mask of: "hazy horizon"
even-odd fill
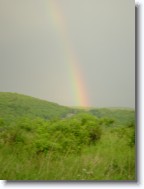
[[[14,92],[31,96],[60,104],[66,106],[81,106],[85,105],[92,107],[122,107],[135,108],[135,1],[123,0],[111,0],[107,1],[89,0],[85,1],[81,0],[20,0],[22,1],[14,0],[12,1],[0,0],[0,27],[1,25],[0,35],[0,92]]]

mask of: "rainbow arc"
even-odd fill
[[[87,92],[85,85],[84,78],[81,70],[79,66],[79,62],[73,47],[71,43],[71,41],[68,35],[68,32],[66,26],[65,17],[61,8],[57,1],[53,0],[49,0],[48,3],[48,7],[49,15],[51,18],[51,20],[55,26],[55,27],[62,42],[63,49],[66,65],[68,67],[69,75],[69,79],[71,83],[72,94],[73,92],[74,94],[74,100],[77,105],[77,106],[88,107],[89,105],[88,97]]]

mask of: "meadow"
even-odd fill
[[[125,181],[123,180],[132,181],[136,180],[136,169],[135,128],[135,112],[133,109],[105,108],[94,108],[87,110],[66,107],[53,103],[14,93],[0,93],[0,179],[3,180],[94,180],[99,181],[110,180]]]

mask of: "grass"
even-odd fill
[[[73,154],[69,153],[61,155],[51,152],[47,154],[31,155],[25,152],[24,149],[4,147],[1,152],[2,156],[0,158],[0,178],[8,180],[135,180],[135,147],[129,147],[123,139],[118,138],[118,136],[114,134],[109,133],[105,133],[97,144],[84,148],[82,152],[78,154]]]
[[[17,94],[12,93],[0,93],[0,180],[75,180],[88,180],[105,181],[109,180],[122,181],[136,181],[135,155],[135,114],[134,110],[128,109],[109,109],[105,108],[99,109],[93,109],[77,110],[65,107],[62,107],[56,104]]]

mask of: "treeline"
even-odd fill
[[[133,146],[135,142],[134,129],[134,123],[130,122],[128,125],[121,127],[116,127],[114,122],[112,119],[102,118],[97,118],[89,114],[84,113],[82,114],[78,114],[70,118],[54,120],[47,121],[43,119],[39,118],[35,119],[23,118],[18,119],[8,125],[6,125],[4,120],[1,117],[0,122],[0,146],[5,146],[3,145],[11,146],[16,148],[19,147],[31,153],[32,152],[36,154],[45,153],[52,151],[60,153],[76,153],[81,151],[86,146],[93,145],[97,143],[100,139],[102,134],[108,129],[112,132],[116,132],[119,137],[125,137],[125,140],[127,140],[129,145]]]

